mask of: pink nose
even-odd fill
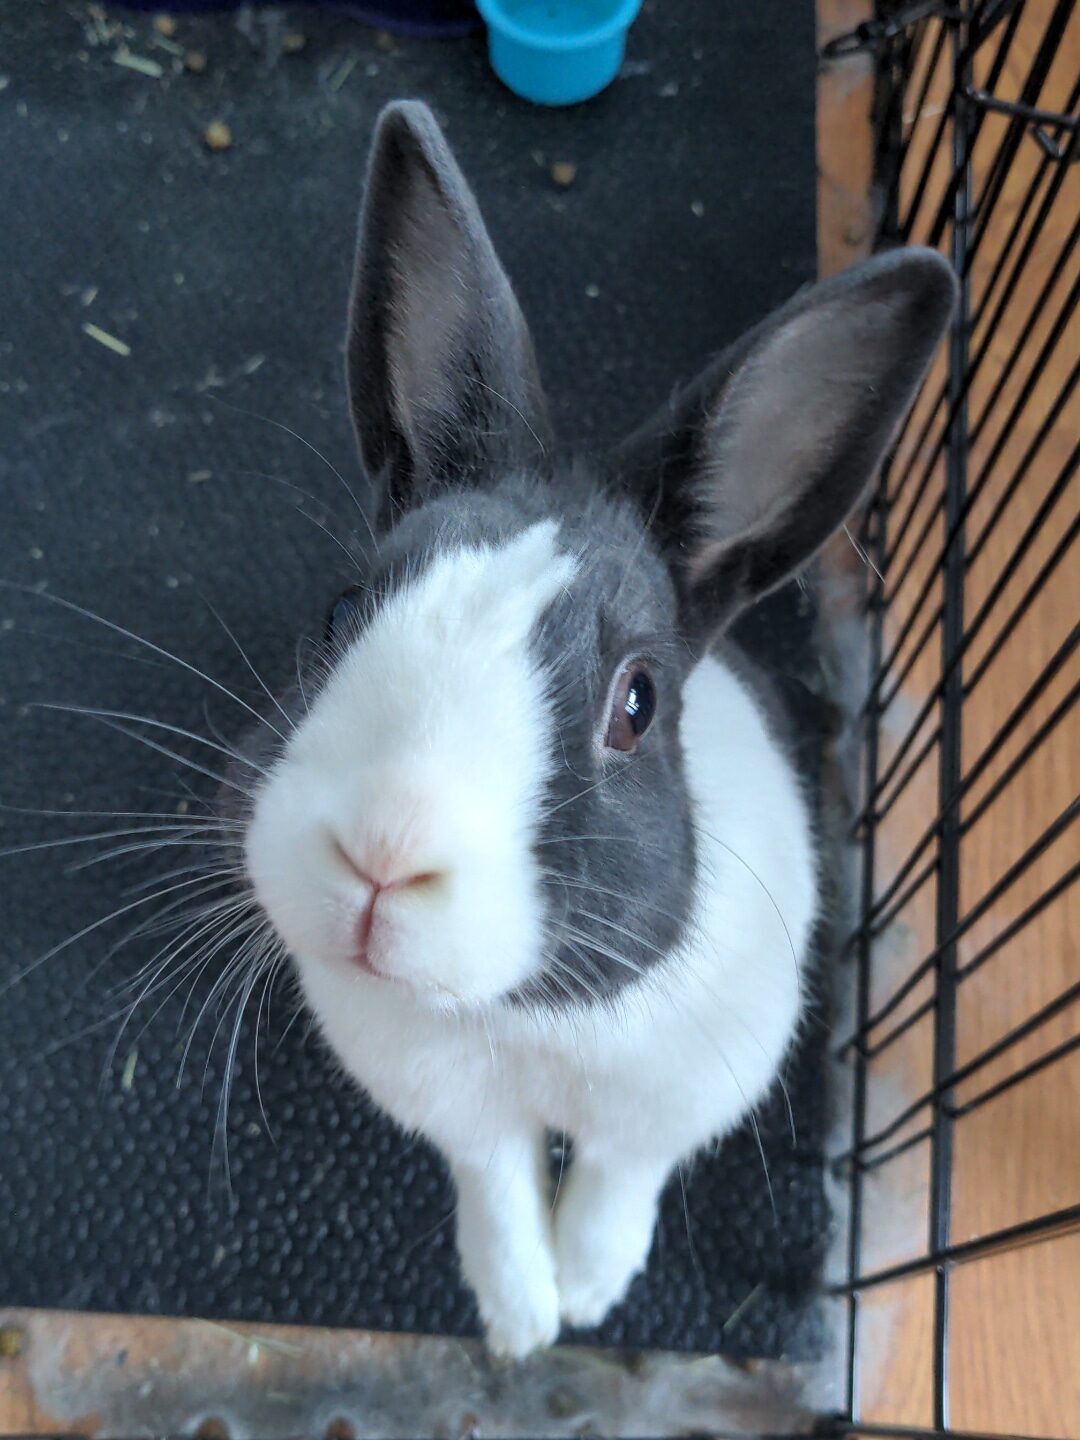
[[[354,872],[372,888],[372,904],[382,894],[413,888],[429,887],[435,884],[442,878],[440,873],[435,871],[425,871],[385,880],[378,880],[353,865]]]
[[[363,968],[370,968],[366,953],[374,921],[376,904],[380,896],[391,892],[433,884],[441,877],[435,872],[422,872],[397,879],[384,884],[371,879],[362,872],[356,871],[371,885],[371,894],[358,919],[356,927],[357,959]]]
[[[377,874],[360,865],[335,838],[334,847],[339,857],[352,873],[370,887],[371,893],[358,919],[356,933],[359,950],[362,956],[366,948],[373,924],[376,904],[381,895],[401,890],[433,886],[442,879],[441,873],[433,870],[394,874],[394,865],[382,856],[375,856],[367,863]]]
[[[381,854],[375,853],[361,865],[336,838],[333,844],[338,857],[354,875],[372,888],[375,898],[381,893],[422,886],[431,886],[442,878],[441,872],[430,870],[411,872],[404,866]]]

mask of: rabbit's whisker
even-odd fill
[[[124,1019],[114,1039],[104,1070],[104,1076],[111,1072],[123,1036],[142,1003],[161,986],[174,982],[140,1030],[136,1040],[141,1036],[188,977],[198,967],[193,980],[194,986],[205,967],[227,940],[241,931],[237,926],[216,942],[211,941],[173,970],[174,966],[187,947],[194,944],[211,930],[218,926],[222,918],[221,914],[215,914],[181,943],[162,948],[168,953],[157,952],[160,957],[147,983],[127,1009]],[[205,953],[206,959],[199,963]]]
[[[208,397],[218,404],[269,425],[287,434],[304,446],[334,475],[346,492],[361,518],[374,548],[378,548],[377,540],[369,520],[358,498],[352,488],[328,458],[303,436],[281,422],[231,403],[218,396],[212,395]]]
[[[120,952],[140,936],[154,937],[173,931],[183,932],[186,927],[210,912],[210,907],[231,903],[237,899],[235,892],[210,898],[225,887],[234,885],[234,880],[227,872],[223,872],[224,878],[196,877],[193,883],[202,882],[200,888],[190,890],[161,906],[159,910],[137,925],[128,930],[106,950],[103,956],[88,972],[83,982],[84,987]],[[126,989],[132,988],[154,963],[153,956],[150,961],[144,962],[132,976],[113,987],[110,993],[121,994]]]
[[[317,506],[323,511],[329,510],[319,498],[287,479],[265,472],[249,470],[235,472],[241,477],[264,480],[281,486]],[[292,506],[293,512],[304,518],[321,531],[339,548],[349,561],[350,567],[362,573],[362,568],[358,558],[339,537],[317,518],[297,503]],[[334,513],[331,517],[340,524],[345,523]]]
[[[789,947],[799,986],[800,992],[802,991],[802,979],[798,957],[787,922],[773,894],[757,872],[735,849],[703,827],[702,833],[722,848],[741,864],[753,878],[767,897],[783,929]]]
[[[207,940],[198,957],[198,968],[183,1004],[176,1026],[176,1034],[180,1033],[200,979],[211,963],[223,950],[246,934],[251,931],[247,943],[266,928],[265,922],[251,909],[241,910],[226,914],[224,923],[229,928],[217,937]],[[184,1054],[185,1058],[193,1040],[204,1011],[195,1020]],[[177,1074],[176,1085],[181,1085],[183,1074],[183,1060]],[[226,975],[242,951],[231,960],[226,968]],[[208,999],[213,1000],[213,989]],[[252,932],[252,925],[257,928]]]
[[[272,1143],[277,1146],[263,1100],[259,1070],[259,1038],[265,1008],[269,1028],[269,996],[280,972],[287,963],[287,954],[280,942],[275,952],[271,951],[266,967],[266,979],[259,998],[254,1029],[253,1056],[254,1085],[257,1102],[266,1132]]]
[[[231,747],[190,730],[145,715],[129,712],[50,702],[35,702],[33,707],[59,713],[72,714],[105,721],[122,721],[146,726],[188,739],[222,754],[231,760],[244,765],[265,777],[268,771]],[[202,771],[211,778],[215,778],[238,789],[242,788],[207,771]],[[110,728],[121,728],[117,725]]]
[[[164,811],[71,810],[18,807],[0,803],[0,812],[41,817],[64,818],[147,819],[192,825],[199,824],[209,825],[218,828],[243,828],[240,822],[229,821],[215,815],[190,815]]]
[[[603,926],[641,945],[660,958],[666,958],[670,952],[659,947],[627,927],[595,913],[576,906],[573,911],[575,915]]]
[[[106,628],[144,647],[192,674],[232,700],[275,734],[284,744],[287,738],[268,720],[232,690],[191,663],[142,636],[82,606],[47,591],[39,591],[27,586],[5,580],[0,580],[0,587],[45,600]]]
[[[258,948],[265,945],[265,935],[261,932],[256,934],[251,943],[251,953],[246,957],[247,977],[239,981],[235,998],[229,1005],[235,1005],[235,1017],[228,1043],[215,1131],[215,1143],[220,1138],[225,1187],[231,1203],[233,1195],[228,1145],[228,1113],[244,1014],[255,988],[265,972],[273,967],[273,950],[264,949],[260,957]],[[212,1048],[220,1027],[220,1021],[211,1043]],[[226,1006],[222,1019],[226,1018],[230,1007]]]
[[[565,921],[553,919],[550,923],[565,933],[570,935],[586,947],[613,960],[640,976],[645,975],[645,970],[635,962],[605,946],[583,931]]]
[[[203,595],[204,603],[234,646],[261,689],[277,710],[290,730],[295,730],[295,723],[282,706],[277,698],[267,685],[238,638],[209,599]],[[220,745],[216,747],[231,755],[233,759],[250,765],[256,769],[261,769],[228,747]]]
[[[159,971],[163,957],[168,964],[180,955],[187,946],[195,943],[220,921],[245,908],[249,903],[248,898],[229,894],[197,907],[178,919],[179,932],[164,943],[148,961],[144,962],[134,974],[113,989],[112,993],[119,995],[136,988],[150,971]]]
[[[208,857],[206,860],[175,868],[125,887],[120,893],[122,897],[138,894],[153,885],[162,881],[174,879],[187,874],[223,874],[238,880],[244,875],[243,867],[239,864],[220,868],[220,857]]]
[[[131,836],[164,834],[173,835],[186,833],[189,829],[185,821],[177,820],[175,824],[119,828],[90,834],[62,837],[29,843],[0,850],[0,858],[9,858],[23,854]]]
[[[85,926],[48,950],[18,971],[0,986],[0,995],[4,995],[15,985],[20,983],[44,964],[77,942],[131,911],[160,899],[169,894],[202,882],[200,876],[187,880],[176,882],[153,893],[128,902]]]
[[[686,917],[681,917],[661,907],[641,899],[640,896],[598,885],[593,882],[580,880],[551,869],[545,869],[542,873],[547,877],[568,887],[616,899],[633,906],[640,906],[660,915],[678,924],[683,924]]]
[[[242,853],[240,843],[234,839],[208,839],[201,835],[158,839],[154,841],[141,841],[111,848],[80,861],[65,866],[65,874],[74,874],[99,864],[129,856],[156,853],[167,848],[186,847],[209,851],[218,849],[231,850]],[[166,874],[157,879],[169,878]]]

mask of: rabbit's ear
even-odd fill
[[[434,482],[468,481],[492,468],[543,460],[548,425],[530,336],[507,278],[497,258],[474,199],[428,107],[417,101],[388,105],[378,121],[369,166],[348,322],[347,377],[353,419],[365,466],[397,505],[408,506]]]
[[[688,636],[703,643],[744,607],[797,571],[842,523],[874,475],[919,386],[952,312],[957,287],[948,264],[932,250],[912,249],[885,254],[803,292],[722,356],[660,415],[623,445],[612,461],[619,482],[632,488],[673,569]]]

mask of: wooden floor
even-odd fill
[[[1036,235],[1032,223],[1057,172],[1029,132],[1021,137],[996,202],[984,202],[983,228],[971,272],[971,353],[980,360],[967,398],[971,439],[965,577],[961,772],[970,779],[961,804],[959,919],[982,908],[958,943],[961,971],[1064,876],[1080,855],[1075,828],[1069,827],[1008,887],[1001,878],[1065,813],[1080,792],[1080,710],[1064,703],[1080,672],[1074,651],[1048,680],[1051,663],[1068,642],[1078,610],[1077,555],[1071,536],[1080,500],[1076,483],[1053,497],[1078,435],[1075,396],[1053,419],[1078,355],[1076,331],[1052,334],[1079,269],[1070,258],[1053,274],[1080,209],[1080,173],[1072,166]],[[950,1425],[959,1430],[1032,1436],[1080,1436],[1080,1235],[1072,1232],[958,1265],[950,1272]],[[950,1242],[955,1245],[1080,1202],[1080,1052],[1074,1051],[956,1120]],[[935,454],[944,423],[941,410],[930,419],[945,373],[941,358],[900,444],[886,544],[884,652],[907,677],[889,696],[881,722],[879,775],[897,754],[941,677],[941,631],[944,456]],[[957,988],[956,1064],[963,1066],[1080,983],[1080,898],[1074,885],[994,951]],[[860,1310],[859,1419],[881,1425],[928,1427],[933,1424],[933,1277],[921,1275],[868,1291]],[[861,1257],[867,1273],[927,1252],[930,1144],[924,1140],[867,1179]],[[940,22],[929,23],[907,95],[927,94],[917,124],[904,120],[910,147],[898,198],[902,217],[916,207],[911,240],[925,241],[950,179],[951,158],[946,145],[930,165],[921,203],[915,197],[952,82],[948,43],[933,65]],[[939,810],[938,706],[931,707],[906,755],[927,754],[876,829],[875,891],[883,895]],[[933,1015],[930,1011],[869,1064],[868,1129],[876,1132],[932,1087]],[[937,874],[930,872],[875,943],[871,1008],[880,1007],[934,947]],[[839,97],[835,131],[821,118],[823,262],[831,268],[847,257],[843,228],[852,200],[836,188],[835,176],[865,176],[869,152],[859,147]],[[954,1096],[960,1106],[1077,1036],[1080,1002],[1073,1001],[964,1081]],[[993,92],[1001,99],[1018,99],[1055,6],[1052,0],[1027,0]],[[1074,21],[1038,95],[1040,108],[1063,111],[1080,67],[1080,34]],[[972,151],[974,195],[986,196],[1010,121],[990,113]],[[935,976],[931,973],[869,1037],[874,1046],[934,995]],[[1030,242],[1023,280],[1000,308],[1013,263],[996,275],[1000,255],[1015,256]],[[996,750],[988,748],[1033,687],[1039,697]],[[929,1122],[929,1107],[919,1110],[881,1149],[917,1135]],[[987,86],[996,38],[977,54],[975,85]],[[1051,576],[1024,610],[1025,593],[1059,549]],[[1043,741],[1010,779],[1008,767],[1044,726]],[[937,845],[932,836],[911,874],[912,885]],[[1028,323],[1043,287],[1050,287],[1040,317]],[[917,505],[915,491],[926,469],[931,480]],[[1020,465],[1028,466],[1014,494],[1008,485]]]

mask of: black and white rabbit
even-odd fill
[[[955,286],[946,262],[927,250],[889,254],[804,292],[722,356],[598,471],[555,463],[529,334],[471,195],[429,110],[399,102],[381,116],[370,165],[347,338],[348,384],[360,451],[381,499],[376,541],[359,582],[333,605],[320,675],[283,704],[294,728],[262,759],[243,843],[253,893],[291,955],[322,1034],[348,1071],[400,1125],[429,1137],[447,1157],[457,1188],[457,1246],[494,1352],[517,1357],[554,1340],[561,1325],[598,1323],[647,1261],[660,1191],[677,1162],[736,1124],[771,1085],[801,1015],[800,966],[818,902],[815,845],[801,786],[745,675],[712,647],[734,615],[801,567],[842,522],[870,480],[948,322]],[[552,1208],[545,1131],[572,1136],[574,1160]]]

